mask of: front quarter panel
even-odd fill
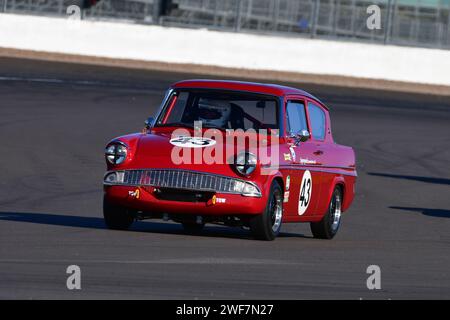
[[[136,155],[138,148],[139,141],[143,133],[136,133],[127,135],[117,137],[111,140],[106,146],[107,147],[110,145],[118,142],[127,145],[127,156],[126,160],[122,163],[118,165],[111,164],[105,157],[106,162],[108,171],[115,170],[120,170],[128,168],[133,161],[136,157]]]

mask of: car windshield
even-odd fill
[[[163,112],[158,119],[156,126],[176,126],[193,127],[195,121],[201,121],[203,128],[234,129],[241,129],[245,130],[252,129],[258,130],[263,129],[278,129],[278,105],[276,97],[250,93],[236,92],[229,92],[214,90],[181,90],[174,91],[169,99]]]

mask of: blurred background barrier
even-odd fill
[[[67,8],[71,5],[77,5],[81,9],[80,18],[97,20],[114,19],[134,23],[195,28],[205,28],[217,30],[284,35],[290,36],[401,45],[447,49],[450,49],[450,0],[267,0],[0,0],[0,11],[7,13],[14,13],[53,16],[68,16]],[[369,30],[366,23],[369,16],[366,9],[373,4],[379,6],[381,15],[381,29]]]
[[[168,72],[185,72],[203,75],[272,81],[304,82],[356,87],[407,90],[415,93],[418,87],[412,84],[428,85],[422,92],[441,91],[450,96],[450,50],[399,46],[368,43],[314,39],[302,37],[286,37],[189,28],[167,27],[156,25],[121,23],[88,19],[79,20],[6,13],[0,13],[0,56],[36,58],[47,60],[152,69]]]

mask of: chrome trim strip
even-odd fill
[[[347,176],[357,176],[357,172],[355,168],[347,167],[332,167],[314,166],[310,166],[306,165],[302,166],[291,165],[293,166],[287,165],[283,165],[276,169],[281,170],[308,170],[316,172],[322,172],[335,174],[339,174]],[[341,170],[343,171],[338,171]]]

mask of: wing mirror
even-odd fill
[[[297,135],[299,138],[300,142],[305,142],[310,139],[311,136],[309,131],[307,130],[301,130]]]
[[[295,145],[297,145],[301,142],[305,142],[310,139],[311,136],[309,131],[304,129],[305,130],[300,130],[300,131],[294,134],[291,134],[291,139],[292,137],[295,141]]]
[[[144,123],[145,123],[145,128],[147,129],[151,129],[153,127],[154,121],[155,119],[152,117],[148,117],[150,118],[146,119]]]

